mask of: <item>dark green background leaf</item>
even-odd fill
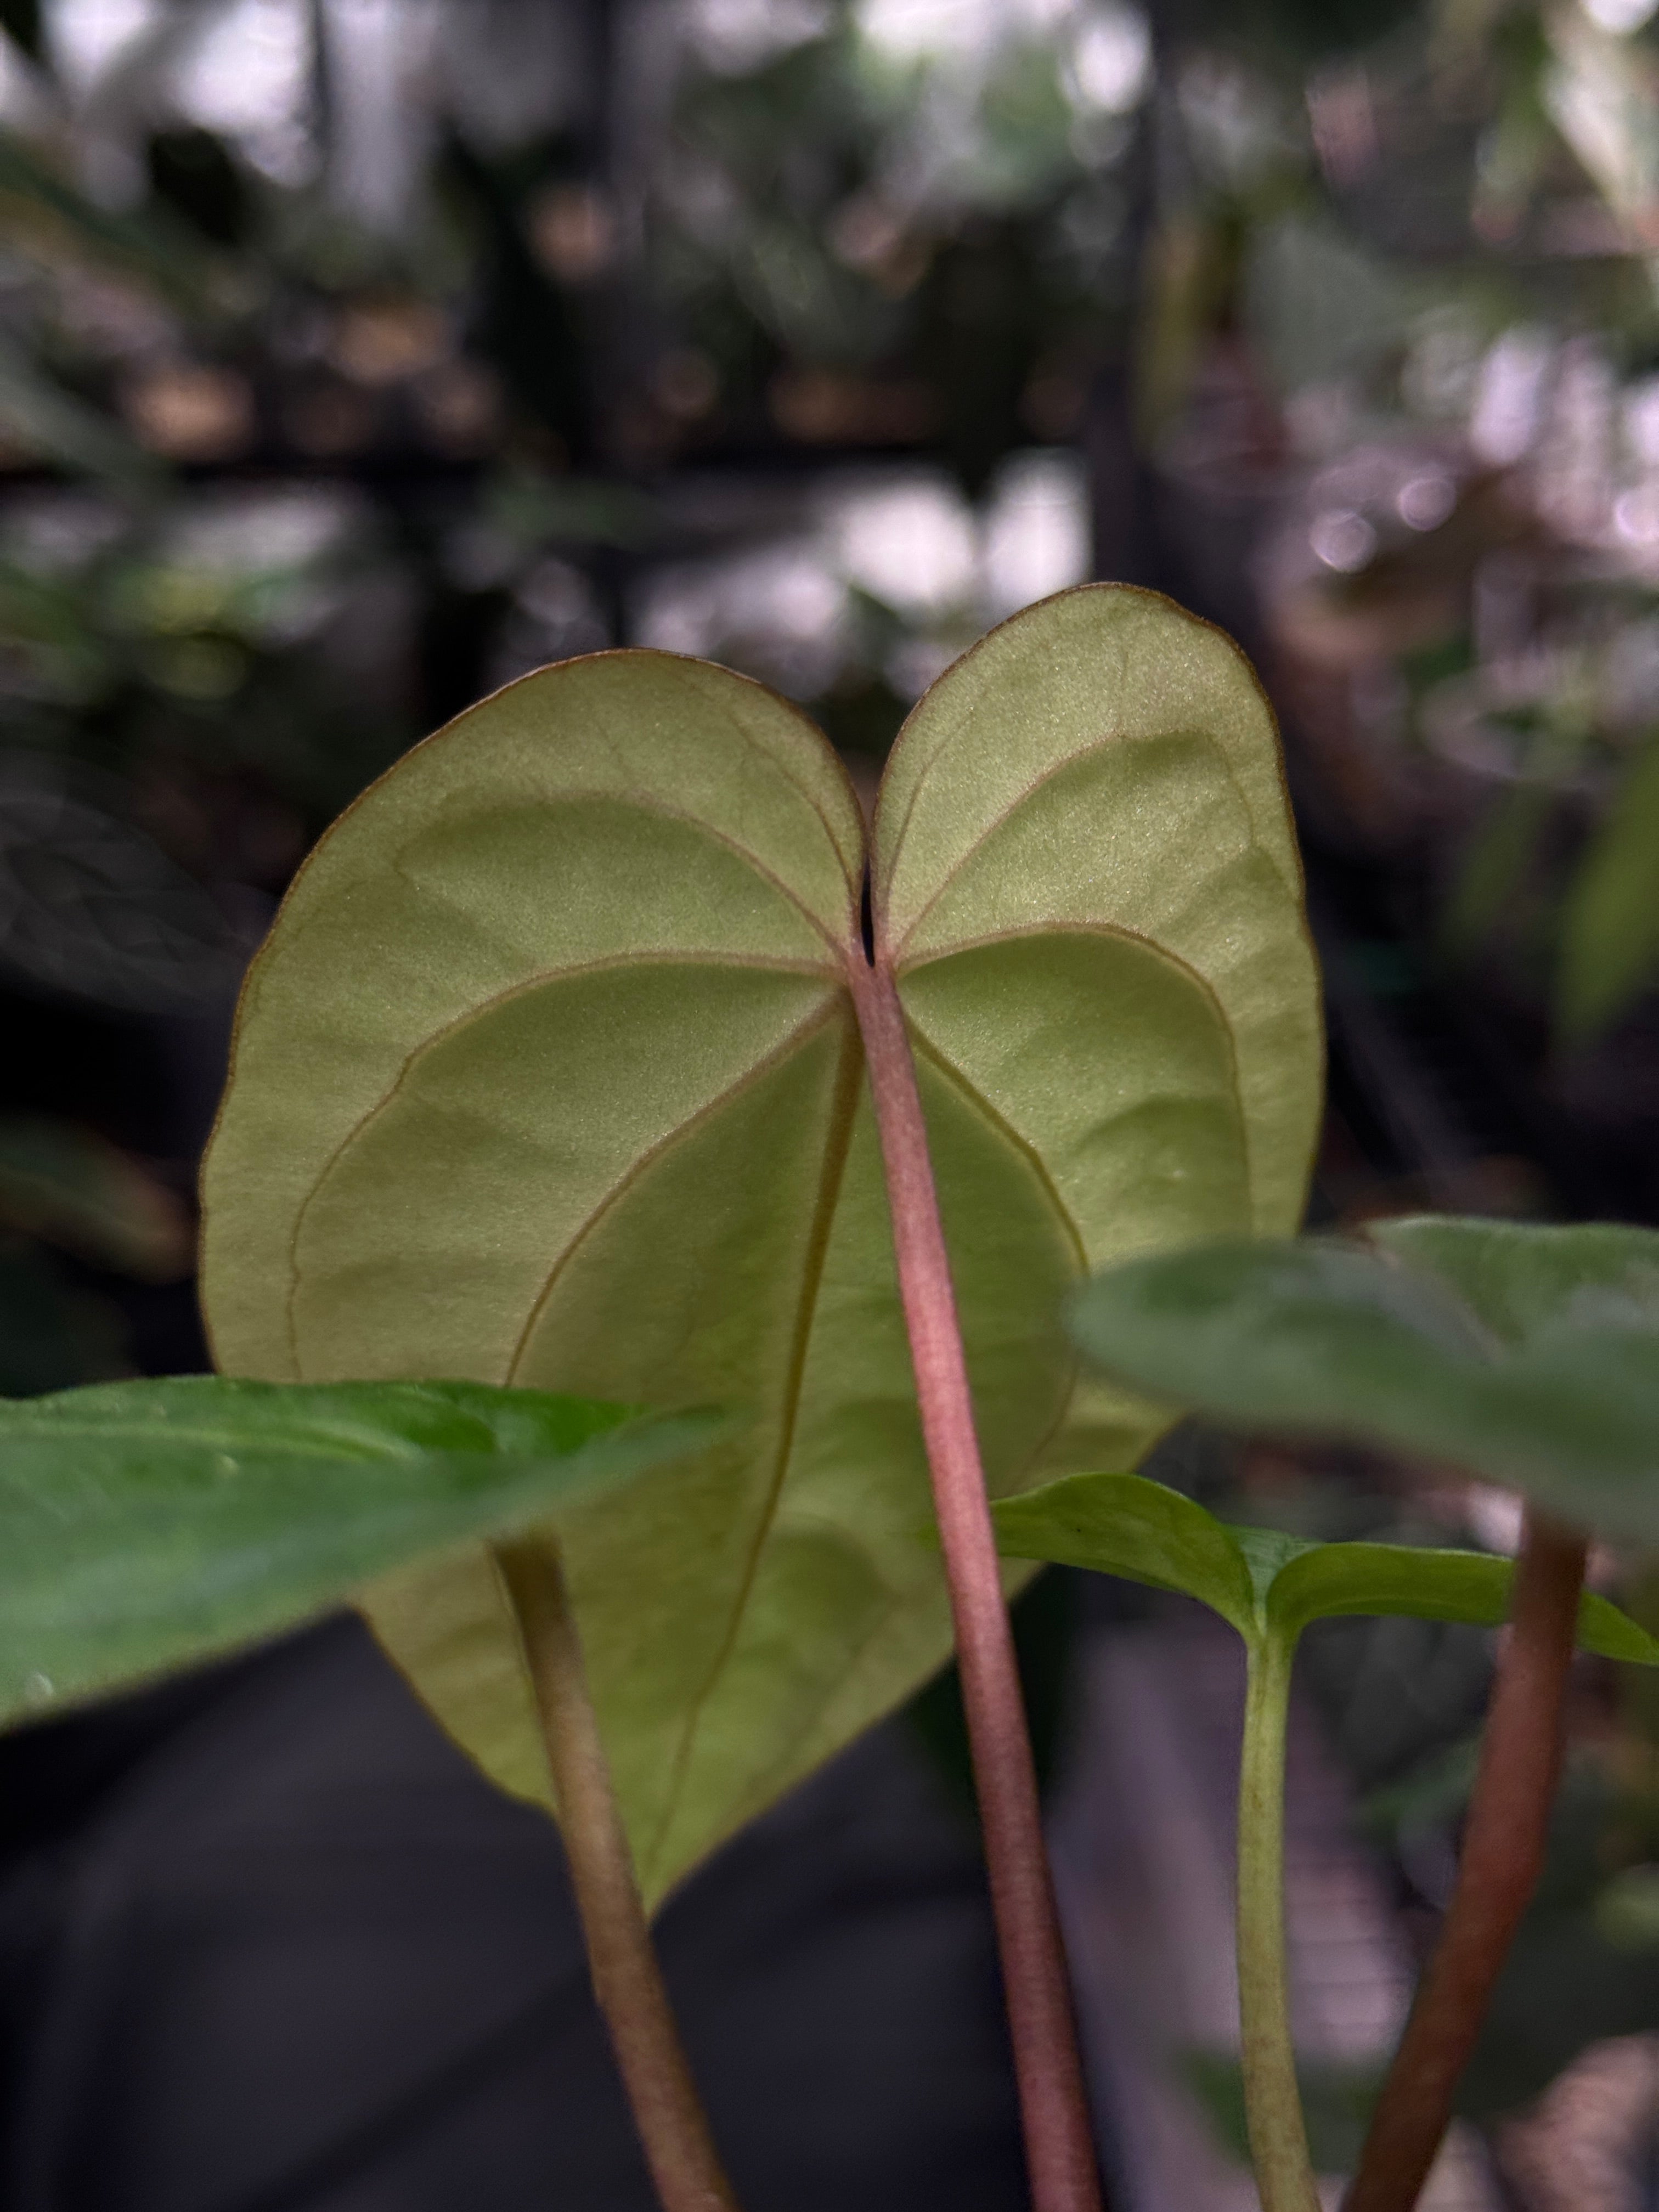
[[[1368,1239],[1406,1263],[1414,1274],[1431,1276],[1461,1299],[1500,1344],[1512,1349],[1534,1342],[1553,1329],[1609,1324],[1659,1330],[1659,1234],[1616,1223],[1548,1226],[1428,1214],[1375,1222],[1367,1230]]]
[[[462,1382],[284,1386],[195,1377],[101,1385],[0,1404],[0,1720],[105,1690],[283,1628],[348,1596],[360,1584],[406,1562],[479,1536],[538,1522],[556,1509],[705,1444],[713,1417],[638,1419],[625,1407]]]
[[[1224,1243],[1134,1263],[1096,1279],[1073,1299],[1073,1329],[1084,1351],[1116,1381],[1239,1430],[1355,1439],[1444,1462],[1527,1491],[1584,1523],[1648,1541],[1659,1534],[1659,1234],[1628,1229],[1543,1230],[1430,1219],[1379,1231],[1413,1266],[1337,1241]]]

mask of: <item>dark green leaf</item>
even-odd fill
[[[1309,1547],[1288,1562],[1273,1584],[1268,1609],[1273,1624],[1295,1634],[1314,1620],[1343,1615],[1399,1615],[1496,1626],[1508,1619],[1514,1564],[1507,1559],[1462,1550],[1366,1543],[1340,1543]],[[1577,1639],[1580,1647],[1601,1656],[1645,1665],[1659,1664],[1659,1643],[1605,1598],[1587,1591],[1580,1600]]]
[[[1370,1224],[1367,1237],[1419,1274],[1431,1275],[1456,1296],[1501,1345],[1513,1348],[1534,1340],[1554,1328],[1626,1322],[1659,1332],[1659,1234],[1623,1224],[1597,1224],[1551,1226],[1428,1214]]]
[[[1073,1302],[1073,1330],[1085,1352],[1113,1379],[1240,1430],[1347,1438],[1457,1464],[1486,1479],[1518,1486],[1608,1532],[1648,1539],[1659,1532],[1659,1236],[1639,1231],[1522,1231],[1502,1224],[1393,1224],[1384,1234],[1419,1269],[1333,1241],[1223,1243],[1140,1261],[1094,1279]]]
[[[1086,1474],[1066,1478],[993,1507],[1000,1549],[1006,1554],[1085,1568],[1199,1598],[1248,1638],[1254,1633],[1255,1604],[1249,1569],[1234,1533],[1193,1501],[1155,1482],[1131,1474]]]
[[[277,1630],[347,1597],[361,1583],[414,1558],[544,1518],[566,1504],[707,1443],[708,1416],[647,1421],[620,1407],[538,1393],[456,1382],[282,1386],[197,1376],[158,1382],[118,1382],[0,1404],[0,1718],[105,1690]]]
[[[1509,1559],[1468,1551],[1371,1543],[1314,1544],[1271,1530],[1228,1526],[1181,1494],[1138,1475],[1098,1474],[1070,1477],[993,1507],[1000,1548],[1006,1555],[1043,1559],[1103,1572],[1199,1598],[1252,1643],[1265,1632],[1295,1640],[1309,1622],[1336,1615],[1402,1615],[1493,1626],[1507,1619],[1514,1566]],[[1636,1663],[1659,1664],[1659,1644],[1605,1599],[1587,1592],[1581,1602],[1578,1641],[1588,1651]]]

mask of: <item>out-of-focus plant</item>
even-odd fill
[[[193,1237],[189,1214],[173,1193],[116,1147],[71,1126],[38,1116],[0,1119],[0,1224],[146,1280],[175,1280],[190,1271]]]
[[[671,132],[647,200],[650,268],[676,337],[659,365],[658,403],[684,426],[752,434],[758,426],[810,445],[872,447],[933,442],[972,492],[1014,446],[1066,434],[1079,422],[1087,377],[1105,337],[1117,338],[1128,295],[1131,199],[1123,166],[1151,74],[1150,26],[1128,0],[921,12],[870,0],[744,15],[687,0]]]
[[[1374,1251],[1331,1241],[1220,1243],[1135,1262],[1096,1279],[1074,1301],[1073,1326],[1082,1349],[1115,1381],[1245,1429],[1346,1438],[1404,1449],[1522,1488],[1528,1498],[1515,1569],[1468,1554],[1363,1544],[1311,1547],[1279,1535],[1225,1530],[1195,1505],[1134,1477],[1079,1476],[997,1509],[1004,1540],[1015,1552],[1102,1567],[1199,1595],[1240,1629],[1250,1659],[1240,1795],[1239,1970],[1250,2139],[1264,2205],[1312,2212],[1318,2202],[1298,2101],[1285,1979],[1279,1869],[1284,1699],[1299,1629],[1320,1613],[1401,1612],[1462,1620],[1509,1615],[1454,1891],[1346,2201],[1352,2212],[1408,2212],[1427,2177],[1499,1972],[1541,1874],[1561,1753],[1564,1686],[1576,1638],[1617,1656],[1653,1662],[1659,1647],[1627,1620],[1603,1640],[1583,1592],[1588,1527],[1643,1542],[1659,1524],[1654,1453],[1659,1426],[1659,1236],[1613,1224],[1552,1229],[1431,1216],[1373,1224]],[[1513,1589],[1484,1617],[1475,1592],[1495,1570]]]
[[[591,291],[538,248],[537,195],[582,163],[593,69],[560,23],[532,28],[520,11],[486,4],[410,15],[407,40],[384,52],[351,10],[192,0],[102,39],[83,13],[46,4],[0,29],[0,458],[28,506],[0,562],[0,599],[14,676],[0,718],[29,742],[85,738],[108,759],[142,724],[167,744],[268,774],[315,829],[422,726],[476,696],[527,559],[482,584],[447,550],[471,519],[486,523],[495,475],[556,475],[594,454]],[[239,477],[247,469],[292,477],[356,476],[360,491],[297,553],[307,496],[258,490]],[[92,483],[106,510],[82,532],[40,520],[42,473]],[[387,657],[368,697],[339,665],[378,633]],[[356,592],[326,652],[315,649],[349,570]],[[309,495],[313,524],[330,495]]]
[[[149,1164],[71,1121],[42,1115],[0,1115],[0,1395],[25,1395],[116,1376],[131,1370],[131,1354],[120,1309],[101,1285],[123,1278],[144,1284],[168,1284],[187,1276],[193,1263],[193,1220],[179,1194]]]
[[[1659,961],[1659,894],[1639,858],[1652,817],[1652,668],[1633,685],[1659,580],[1659,314],[1648,268],[1659,221],[1659,34],[1650,9],[1585,0],[1565,7],[1378,9],[1314,30],[1292,10],[1253,11],[1249,27],[1190,7],[1162,21],[1157,118],[1164,140],[1146,256],[1138,408],[1159,464],[1209,482],[1246,462],[1261,486],[1301,488],[1261,568],[1267,621],[1285,649],[1286,692],[1357,835],[1427,841],[1444,897],[1439,939],[1460,960],[1500,957],[1564,1044],[1589,1042],[1638,1006]]]
[[[1659,974],[1659,743],[1652,741],[1628,770],[1581,863],[1564,905],[1556,985],[1557,1013],[1564,1032],[1572,1039],[1597,1034],[1638,998]]]
[[[38,496],[0,518],[0,709],[12,740],[71,754],[141,781],[167,762],[226,777],[251,775],[290,805],[324,818],[400,748],[404,726],[373,679],[390,676],[385,647],[364,666],[362,624],[374,623],[394,650],[408,616],[370,513],[348,494],[298,488],[183,496],[166,508],[148,510],[88,495]],[[269,818],[266,853],[220,854],[254,880],[281,884],[301,848],[302,819],[284,835]]]

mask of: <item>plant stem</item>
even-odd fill
[[[1454,2091],[1476,2041],[1494,1984],[1541,1871],[1562,1751],[1563,1711],[1586,1558],[1585,1539],[1541,1513],[1528,1510],[1516,1570],[1510,1632],[1498,1667],[1452,1899],[1370,2124],[1359,2166],[1343,2212],[1410,2212],[1425,2181],[1450,2118]]]
[[[916,1077],[903,1013],[890,965],[848,957],[849,978],[866,1051],[890,1202],[896,1265],[952,1610],[958,1662],[1012,2036],[1034,2212],[1098,2212],[1101,2197],[1064,1956],[1043,1842],[1036,1775],[975,1426],[970,1393]]]
[[[1286,1729],[1294,1640],[1270,1632],[1249,1646],[1248,1681],[1239,1795],[1237,1863],[1237,1956],[1244,2099],[1252,2162],[1264,2212],[1321,2212],[1298,2090],[1290,2014],[1285,1922],[1284,1847]]]
[[[522,1638],[541,1721],[595,1996],[603,2014],[653,2180],[665,2212],[737,2212],[736,2199],[720,2164],[670,2008],[605,1759],[556,1545],[549,1538],[501,1541],[493,1552]]]

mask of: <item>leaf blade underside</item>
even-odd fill
[[[843,962],[859,956],[863,831],[839,764],[804,717],[740,677],[663,654],[603,654],[525,678],[418,749],[337,824],[307,865],[248,981],[228,1092],[206,1173],[205,1302],[222,1364],[272,1376],[460,1372],[668,1407],[720,1404],[745,1423],[690,1462],[559,1516],[559,1530],[617,1786],[648,1895],[658,1896],[717,1841],[923,1680],[949,1650],[948,1613],[937,1555],[916,1540],[929,1495],[878,1152]],[[1057,1316],[1066,1289],[1103,1259],[1267,1218],[1289,1227],[1304,1182],[1320,1070],[1311,1047],[1275,1096],[1240,1092],[1234,1031],[1315,1035],[1317,1008],[1270,722],[1258,715],[1242,747],[1202,747],[1179,775],[1231,825],[1212,869],[1238,934],[1273,939],[1281,1006],[1266,1006],[1259,957],[1247,991],[1085,899],[1031,930],[957,898],[971,935],[921,947],[902,970],[989,1485],[1000,1492],[1111,1451],[1132,1460],[1163,1417],[1077,1376]],[[533,1710],[492,1576],[477,1557],[380,1586],[369,1609],[383,1641],[459,1740],[505,1787],[545,1797]],[[1117,600],[1085,592],[1037,609],[1036,658],[1106,641],[1094,690],[1121,662]],[[1115,865],[1103,784],[1049,814],[1045,835],[1077,880]],[[1160,602],[1142,654],[1203,629]],[[1034,1082],[1020,1064],[1065,1045],[1064,1082]],[[1241,774],[1267,811],[1261,829],[1239,796]]]

